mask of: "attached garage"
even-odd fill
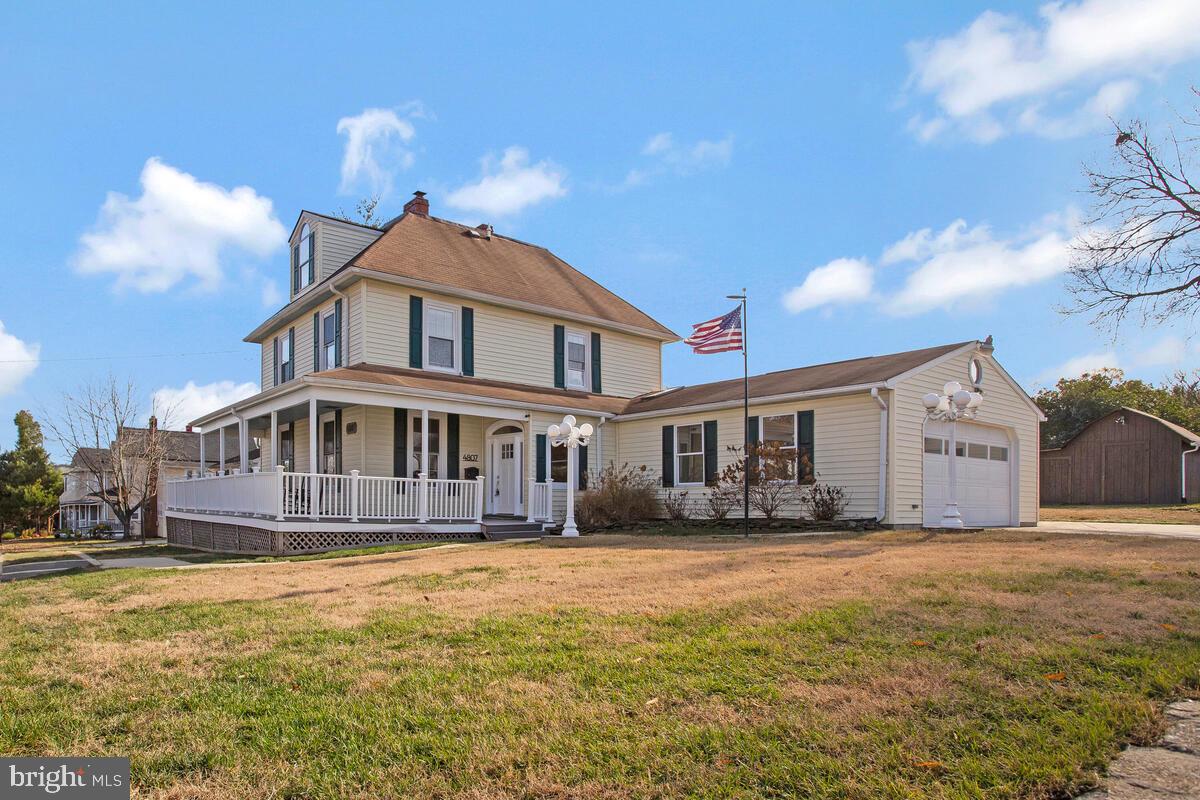
[[[1016,454],[1011,446],[1009,433],[1005,429],[977,424],[959,422],[956,431],[957,502],[964,525],[968,527],[1015,526],[1012,474],[1016,468]],[[939,526],[948,496],[949,448],[950,427],[948,423],[930,422],[925,429],[923,464],[924,525],[934,527]]]

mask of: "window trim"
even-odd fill
[[[447,470],[448,416],[447,412],[438,412],[430,411],[429,416],[431,433],[434,421],[438,421],[438,446],[436,450],[430,450],[431,455],[437,453],[437,475],[443,478]],[[407,437],[407,463],[412,465],[411,477],[415,478],[420,471],[420,465],[416,445],[419,441],[421,436],[421,415],[420,410],[410,410]]]
[[[335,361],[339,360],[337,350],[338,331],[336,329],[336,309],[331,305],[328,311],[320,313],[320,330],[321,340],[319,348],[320,358],[320,370],[325,370],[340,367],[341,364],[330,364],[328,352],[333,347]],[[334,335],[332,341],[325,341],[326,323],[328,319],[334,319]]]
[[[297,245],[299,254],[298,265],[298,274],[299,286],[297,290],[297,294],[304,291],[316,283],[315,276],[315,245],[311,243],[315,234],[315,230],[307,220],[301,227]],[[306,238],[310,243],[308,247],[304,246]]]
[[[564,371],[564,386],[568,389],[591,392],[591,332],[572,329],[566,329],[564,333],[563,367]],[[583,379],[581,385],[572,385],[571,378],[570,358],[569,354],[573,336],[577,339],[577,343],[581,343],[584,348],[583,366],[582,371]]]
[[[275,351],[278,355],[278,363],[274,365],[277,376],[277,386],[294,379],[295,374],[294,364],[295,354],[291,352],[291,341],[292,335],[290,329],[275,337],[276,344]],[[282,357],[285,345],[288,349],[289,358],[285,361]],[[289,369],[285,371],[285,364]]]
[[[425,299],[423,303],[421,333],[422,359],[423,369],[458,375],[462,375],[462,363],[461,348],[462,344],[461,321],[461,307]],[[430,310],[446,311],[452,315],[451,329],[453,337],[453,352],[454,366],[448,367],[434,365],[429,358],[429,344],[431,325],[429,324]]]
[[[703,466],[706,440],[703,421],[698,423],[676,424],[673,441],[674,445],[675,487],[705,487],[703,476],[704,471]],[[679,449],[680,429],[698,427],[700,431],[700,450],[696,452],[681,453]],[[699,456],[701,460],[701,480],[696,482],[681,481],[680,477],[684,474],[680,467],[681,463],[680,459],[685,456],[690,457]]]

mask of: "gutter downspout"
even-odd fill
[[[888,454],[888,406],[885,400],[881,397],[878,388],[872,388],[870,394],[879,406],[880,410],[879,470],[879,487],[877,513],[877,521],[881,522],[886,515],[887,507],[887,476]]]
[[[1182,501],[1185,505],[1188,501],[1187,486],[1187,463],[1186,459],[1187,455],[1197,453],[1200,449],[1200,442],[1190,442],[1193,446],[1192,450],[1187,450],[1182,453],[1181,460],[1181,489]]]
[[[602,430],[607,418],[599,416],[596,428],[597,450],[597,459],[598,471],[603,470],[603,441]]]

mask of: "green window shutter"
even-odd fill
[[[711,420],[703,422],[704,456],[704,482],[708,487],[716,484],[718,455],[717,450],[717,420]]]
[[[278,336],[273,339],[273,358],[272,363],[273,383],[274,387],[280,384],[280,349]]]
[[[541,483],[545,483],[547,476],[547,454],[548,440],[546,434],[537,434],[535,438],[535,446],[536,452],[535,456],[536,466],[536,482]]]
[[[407,443],[408,421],[407,409],[395,408],[393,418],[394,429],[393,438],[393,477],[407,477]]]
[[[300,288],[299,267],[299,244],[292,246],[292,292],[293,296],[298,293]]]
[[[584,490],[587,488],[588,467],[588,446],[584,445],[580,445],[577,450],[578,474],[577,484],[579,489]]]
[[[453,480],[458,479],[460,472],[459,454],[460,450],[460,418],[458,414],[447,414],[447,451],[446,478]]]
[[[557,388],[565,388],[565,327],[561,325],[555,325],[553,334],[554,358],[554,386]]]
[[[423,336],[423,305],[421,297],[412,295],[409,302],[409,353],[410,367],[416,369],[422,368]]]
[[[748,442],[747,447],[748,465],[751,475],[752,483],[758,473],[758,458],[750,453],[750,448],[756,446],[759,440],[759,416],[752,416],[748,418]]]
[[[320,360],[321,334],[320,315],[319,311],[314,313],[313,318],[313,329],[312,333],[313,337],[312,356],[313,356],[312,367],[312,371],[316,372],[320,370]]]
[[[462,307],[461,312],[461,352],[462,372],[463,376],[474,376],[473,329],[473,309],[469,307]]]
[[[334,311],[335,335],[335,362],[334,366],[339,367],[343,366],[342,343],[342,299],[335,300]]]
[[[289,335],[289,348],[290,358],[287,369],[287,375],[286,380],[292,380],[295,376],[295,363],[296,359],[295,340],[295,328],[289,328],[288,337]]]
[[[314,227],[310,232],[308,252],[308,264],[307,268],[308,274],[308,283],[311,285],[315,280],[315,247],[316,231]]]
[[[591,390],[595,393],[602,393],[601,346],[601,338],[599,332],[591,332]]]
[[[662,486],[672,488],[675,484],[675,466],[674,462],[675,450],[675,426],[665,424],[662,428]]]
[[[815,481],[816,473],[815,466],[814,429],[814,410],[798,411],[797,418],[797,448],[798,464],[797,475],[799,483],[811,483]]]

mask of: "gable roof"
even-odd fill
[[[678,338],[674,332],[542,247],[435,217],[408,212],[387,225],[385,232],[330,277],[353,267],[442,286],[550,308],[644,330],[670,342]]]
[[[1073,436],[1055,448],[1044,448],[1043,452],[1062,450],[1089,429],[1103,420],[1118,412],[1133,414],[1153,421],[1163,426],[1194,446],[1200,446],[1200,435],[1181,426],[1152,414],[1130,407],[1123,406],[1102,414],[1088,423]]]
[[[805,392],[882,383],[946,354],[975,342],[969,341],[891,354],[854,359],[773,372],[749,377],[750,400]],[[681,387],[634,398],[621,414],[626,415],[683,409],[693,406],[739,401],[743,398],[743,380],[739,378],[704,384]]]

